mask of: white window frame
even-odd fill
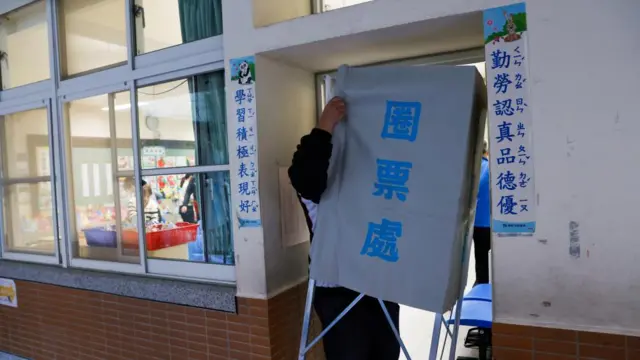
[[[147,272],[155,274],[212,280],[224,283],[235,283],[235,265],[210,264],[203,262],[192,262],[163,259],[146,258]],[[222,70],[225,66],[222,60],[208,64],[158,75],[136,80],[136,88],[139,89],[151,85],[164,83]],[[145,176],[166,175],[180,173],[187,169],[195,176],[204,173],[227,171],[232,182],[232,176],[230,163],[223,165],[199,165],[183,168],[165,168],[143,169],[136,164],[136,170],[141,171],[135,178],[141,178]],[[140,158],[139,138],[134,144],[134,157]],[[139,229],[143,221],[143,214],[139,211],[138,215]],[[138,207],[142,209],[142,200],[139,199]],[[143,238],[142,244],[147,245]],[[143,55],[144,56],[153,54],[156,52]],[[139,120],[136,115],[135,119]]]
[[[324,1],[322,0],[309,0],[311,3],[311,8],[312,14],[319,14],[323,12],[324,12]]]
[[[0,1],[0,14],[4,14],[29,4],[33,2],[35,2],[35,0],[14,0],[10,1]]]
[[[388,64],[399,65],[412,65],[416,66],[431,65],[469,65],[481,62],[485,62],[485,54],[483,47],[464,50],[437,54],[412,58],[399,59],[382,62],[363,65],[365,67]],[[316,90],[317,122],[326,103],[334,96],[333,87],[335,84],[335,77],[337,70],[330,71],[316,74]],[[485,139],[486,141],[489,133],[489,124],[487,120],[485,124]]]
[[[147,85],[169,81],[217,71],[224,71],[223,35],[216,36],[147,53],[136,55],[135,38],[135,18],[132,12],[136,0],[125,0],[126,33],[128,54],[126,63],[63,79],[61,74],[60,27],[57,14],[60,4],[55,0],[46,0],[47,26],[49,31],[50,79],[35,83],[0,91],[0,113],[10,113],[24,104],[30,104],[47,98],[50,121],[50,156],[52,160],[52,184],[55,196],[57,229],[56,256],[50,257],[54,259],[35,258],[27,254],[0,252],[2,259],[60,264],[64,267],[69,267],[173,278],[188,278],[196,280],[230,284],[235,283],[235,265],[226,265],[157,259],[148,259],[145,249],[146,243],[143,230],[139,232],[140,263],[124,263],[78,258],[73,258],[71,248],[77,229],[75,225],[75,206],[71,200],[69,173],[70,159],[67,155],[66,147],[70,139],[62,135],[68,133],[68,126],[63,110],[66,103],[88,97],[122,91],[130,91],[130,104],[137,104],[137,90]],[[132,131],[134,158],[134,177],[138,182],[142,176],[164,171],[180,172],[179,169],[140,169],[138,113],[138,106],[131,106]],[[235,175],[230,170],[230,164],[218,166],[199,166],[192,169],[198,171],[229,171],[230,181],[234,182]],[[137,191],[136,200],[139,209],[142,203],[141,192]],[[140,211],[138,217],[138,228],[142,228],[143,217]]]
[[[43,109],[46,110],[47,118],[49,150],[50,172],[48,176],[52,191],[52,207],[54,210],[52,214],[54,245],[54,253],[49,255],[43,254],[10,251],[6,245],[7,244],[6,233],[4,227],[4,187],[6,182],[10,185],[31,183],[35,184],[45,181],[46,176],[42,177],[30,176],[8,180],[1,177],[2,170],[0,167],[0,254],[3,259],[30,262],[50,264],[59,264],[60,244],[58,213],[57,200],[55,196],[55,183],[54,156],[51,150],[54,140],[53,125],[51,109],[51,100],[48,98],[44,98],[37,101],[17,104],[10,102],[0,103],[0,117],[6,116],[27,111]],[[6,119],[2,119],[0,122],[6,121]],[[0,141],[5,141],[2,137]]]
[[[324,13],[324,12],[338,10],[347,7],[353,6],[361,4],[361,3],[339,7],[332,9],[325,9],[326,3],[325,5],[325,0],[311,0],[311,9],[313,14],[317,14]],[[376,0],[369,0],[367,1],[363,1],[362,3],[370,2]]]

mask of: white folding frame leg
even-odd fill
[[[315,280],[309,279],[307,295],[304,312],[303,323],[301,334],[300,346],[299,353],[299,360],[305,360],[306,351],[306,345],[308,338],[312,308],[315,286]]]
[[[438,360],[439,346],[440,335],[443,325],[445,330],[445,339],[442,350],[444,353],[447,343],[447,339],[453,337],[453,333],[448,324],[448,323],[443,314],[434,313],[434,317],[431,344],[429,356],[429,360]]]
[[[437,360],[439,345],[440,335],[442,323],[443,318],[441,314],[436,313],[434,318],[432,334],[431,344],[429,356],[429,360]],[[446,322],[444,325],[446,326]]]
[[[456,350],[459,334],[460,320],[462,307],[463,305],[464,293],[466,286],[466,281],[468,272],[471,243],[473,236],[473,228],[474,224],[471,220],[467,233],[467,236],[463,244],[462,259],[462,270],[460,274],[460,283],[457,303],[455,307],[455,320],[452,334],[451,335],[452,339],[449,357],[449,360],[456,360]],[[475,206],[471,213],[475,217]]]
[[[455,322],[453,326],[453,330],[451,336],[452,341],[451,342],[450,352],[449,356],[449,360],[456,360],[456,353],[457,341],[459,336],[460,318],[463,300],[461,296],[456,305],[455,310],[456,314],[455,315]]]
[[[456,360],[456,352],[457,342],[459,335],[460,319],[466,281],[468,270],[470,251],[470,245],[473,234],[471,226],[464,244],[462,255],[463,257],[462,270],[460,274],[460,285],[458,297],[458,300],[455,307],[455,321],[453,325],[453,329],[450,329],[449,325],[442,314],[436,313],[434,318],[431,345],[429,355],[429,360],[438,360],[438,355],[441,327],[443,323],[446,331],[445,340],[442,351],[444,352],[446,347],[446,337],[448,336],[452,339],[450,349],[449,360]]]
[[[299,360],[304,360],[306,357],[306,353],[322,339],[326,334],[329,331],[334,327],[336,323],[342,319],[365,295],[364,293],[359,294],[326,328],[312,341],[308,345],[306,344],[308,337],[311,314],[311,311],[313,299],[313,293],[315,290],[315,280],[310,280],[308,290],[307,300],[305,306],[305,311],[303,323],[303,328],[299,356]]]
[[[399,332],[392,319],[385,304],[384,304],[383,300],[379,299],[378,300],[378,301],[384,313],[388,323],[390,326],[407,360],[411,360],[411,358],[405,345],[403,341],[400,336]]]

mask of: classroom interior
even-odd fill
[[[203,261],[202,246],[188,248],[202,233],[198,217],[207,216],[198,204],[203,201],[203,192],[214,186],[229,194],[229,174],[199,174],[191,177],[197,186],[188,203],[188,236],[182,241],[170,243],[153,234],[159,229],[170,229],[185,223],[183,204],[186,167],[222,165],[228,156],[209,156],[198,153],[197,149],[217,151],[226,144],[226,128],[219,129],[223,136],[204,131],[199,126],[203,116],[215,116],[218,123],[224,122],[224,93],[215,93],[217,88],[199,85],[212,82],[217,86],[224,82],[222,71],[140,87],[137,92],[138,120],[131,119],[131,95],[129,91],[114,92],[64,101],[61,111],[65,138],[54,137],[50,119],[51,105],[13,113],[4,117],[0,141],[4,174],[14,181],[6,187],[3,214],[10,234],[8,247],[17,251],[40,254],[54,254],[53,217],[54,207],[50,177],[52,170],[51,142],[64,141],[66,169],[72,180],[68,190],[72,215],[72,251],[75,257],[97,260],[140,263],[136,210],[139,206],[133,182],[135,164],[151,173],[141,177],[151,188],[159,213],[154,224],[146,223],[147,257],[177,260]],[[102,67],[110,67],[126,61],[125,18],[121,16],[124,0],[88,2],[65,1],[61,9],[65,30],[62,73],[72,78]],[[44,2],[37,2],[10,14],[0,36],[0,48],[14,58],[26,62],[17,67],[2,61],[2,87],[7,89],[51,78]],[[182,43],[178,6],[174,0],[145,4],[145,23],[137,35],[137,53],[147,53]],[[208,103],[221,105],[219,111],[199,108],[195,98],[212,98]],[[209,261],[223,264],[233,260],[228,254],[211,254]],[[218,207],[225,218],[229,218],[229,206]],[[229,235],[222,245],[227,253],[231,246]],[[134,160],[134,142],[139,148],[140,157]],[[111,230],[115,237],[106,235],[101,229]]]

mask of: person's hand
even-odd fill
[[[186,206],[182,206],[180,210],[181,214],[182,212],[183,214],[187,212],[187,208]]]
[[[343,99],[339,97],[333,97],[325,107],[320,117],[318,128],[328,132],[332,133],[335,127],[344,117],[346,110],[346,105]]]

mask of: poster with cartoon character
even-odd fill
[[[18,307],[18,297],[15,283],[12,279],[0,278],[0,305],[12,307]]]
[[[233,117],[231,128],[234,133],[235,143],[231,145],[236,155],[233,169],[238,179],[238,183],[234,185],[234,212],[241,228],[261,226],[260,205],[258,191],[257,133],[255,87],[256,76],[255,71],[255,60],[253,56],[230,59],[230,74],[229,93],[233,100],[232,106],[229,112]]]
[[[536,205],[532,141],[533,129],[530,99],[527,49],[527,19],[525,2],[484,11],[484,28],[486,67],[486,78],[488,90],[488,98],[490,166],[492,206],[492,231],[500,236],[532,235],[536,228]]]

